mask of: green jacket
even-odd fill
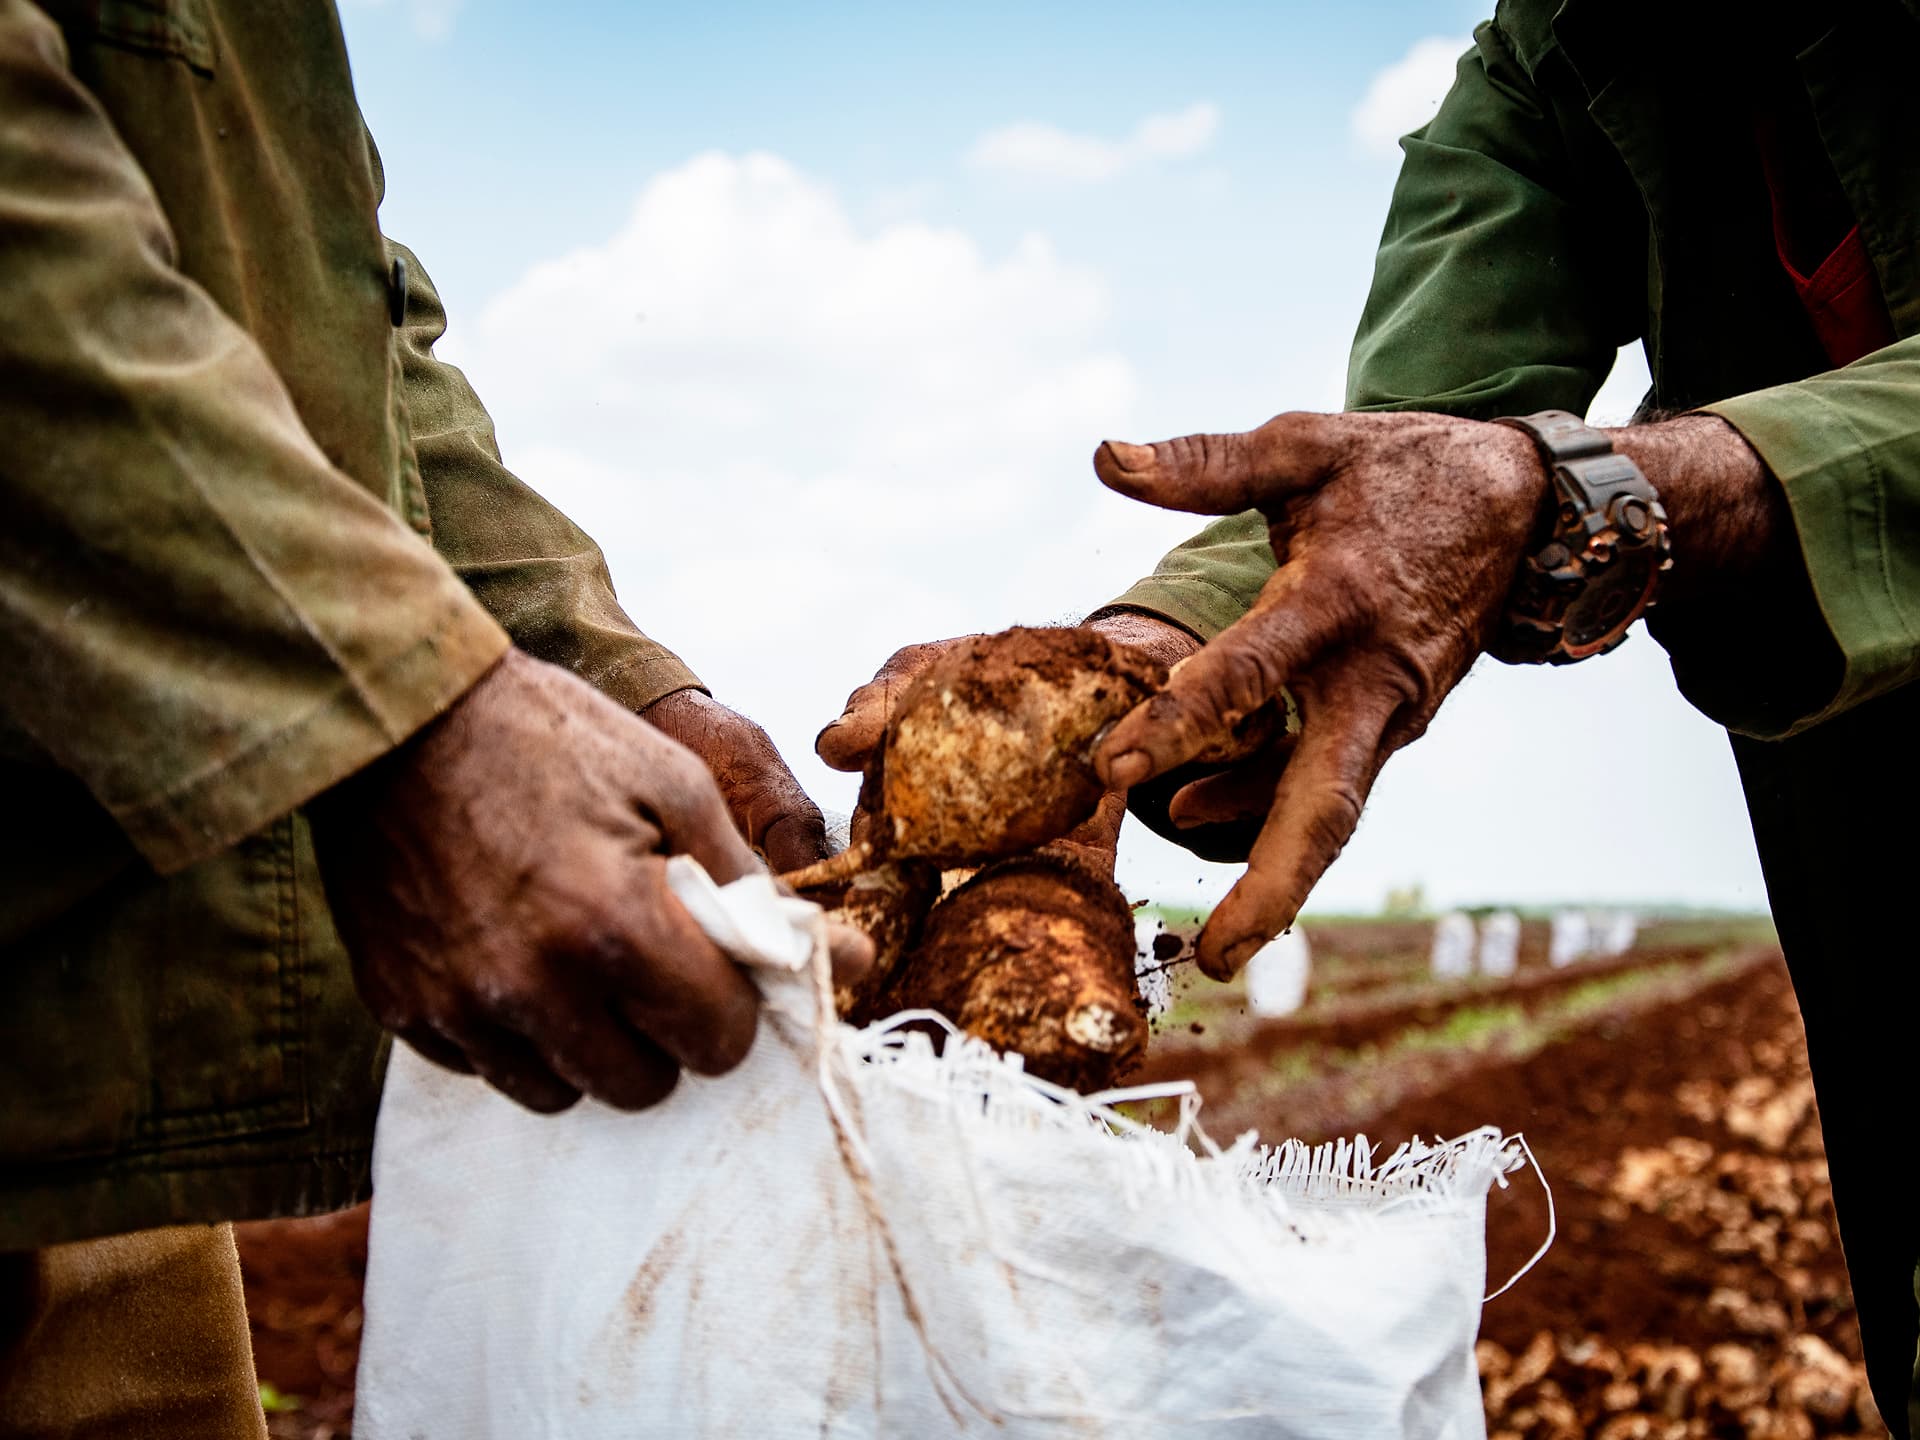
[[[358,1002],[323,897],[300,805],[409,736],[466,690],[512,644],[569,667],[635,709],[698,680],[622,614],[594,543],[502,468],[487,415],[459,372],[432,357],[445,318],[421,265],[379,232],[380,175],[353,94],[337,14],[324,0],[0,0],[0,840],[0,1250],[152,1225],[330,1208],[363,1196],[383,1039]]]
[[[1920,29],[1913,0],[1765,6],[1633,0],[1500,0],[1434,120],[1409,138],[1348,372],[1350,408],[1435,410],[1485,418],[1555,407],[1584,413],[1623,343],[1645,341],[1657,410],[1707,408],[1739,428],[1784,484],[1809,585],[1737,614],[1653,612],[1650,628],[1668,649],[1682,693],[1731,730],[1774,909],[1806,1023],[1839,1216],[1877,1398],[1896,1434],[1903,1433],[1915,1356],[1920,1219],[1879,1158],[1913,1117],[1916,1087],[1908,1057],[1920,1002],[1909,930],[1920,778],[1911,739],[1920,729],[1920,540]],[[1830,370],[1778,261],[1753,126],[1758,75],[1801,87],[1873,261],[1898,341],[1840,370]],[[1115,603],[1165,615],[1209,639],[1244,612],[1275,566],[1260,517],[1248,514],[1211,525]],[[1568,830],[1569,867],[1606,862],[1578,852],[1577,828]],[[1659,807],[1623,786],[1617,803]]]

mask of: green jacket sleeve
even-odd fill
[[[432,353],[447,326],[444,308],[417,256],[390,240],[389,249],[405,259],[409,276],[401,344],[405,398],[436,549],[523,651],[568,668],[631,710],[637,710],[668,694],[702,685],[696,675],[671,652],[642,634],[619,606],[602,552],[589,536],[506,468],[501,460],[490,418],[462,371]]]
[[[391,748],[467,689],[509,642],[444,562],[371,493],[332,465],[305,429],[277,375],[253,340],[177,268],[173,236],[146,177],[92,97],[73,75],[59,30],[33,5],[0,0],[0,540],[0,718],[81,779],[156,869],[171,872],[225,848]]]
[[[1631,265],[1621,264],[1622,236],[1597,233],[1576,214],[1577,169],[1558,119],[1521,65],[1497,21],[1482,23],[1434,120],[1401,142],[1405,153],[1376,260],[1374,279],[1350,357],[1346,405],[1349,410],[1426,410],[1479,418],[1557,408],[1583,413],[1608,372],[1619,347],[1640,333],[1643,307],[1634,287],[1643,281],[1644,238],[1628,241]],[[1275,566],[1262,517],[1252,511],[1214,523],[1166,556],[1154,571],[1112,604],[1157,613],[1209,639],[1248,609]]]
[[[1899,341],[1840,369],[1705,406],[1739,430],[1782,484],[1795,523],[1807,577],[1843,664],[1837,689],[1797,716],[1750,715],[1742,702],[1752,676],[1701,674],[1690,698],[1728,725],[1767,739],[1792,734],[1920,676],[1920,335]]]

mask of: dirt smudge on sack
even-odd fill
[[[631,1342],[643,1335],[650,1321],[658,1289],[679,1261],[685,1248],[685,1237],[682,1229],[678,1225],[665,1233],[636,1273],[622,1295],[621,1308],[626,1324],[625,1339]]]

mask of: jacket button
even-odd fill
[[[406,262],[403,257],[395,257],[392,262],[389,280],[389,313],[393,327],[398,328],[403,325],[405,318],[408,274]]]

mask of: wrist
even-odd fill
[[[647,703],[637,713],[643,718],[658,721],[677,715],[691,715],[716,705],[707,691],[698,687],[691,686],[671,691]]]
[[[1565,664],[1607,653],[1625,641],[1632,626],[1654,602],[1656,589],[1672,562],[1668,519],[1655,486],[1634,458],[1571,412],[1552,410],[1497,419],[1495,426],[1527,437],[1548,477],[1547,503],[1536,508],[1533,534],[1486,649],[1504,662]]]
[[[1203,641],[1184,627],[1164,617],[1137,610],[1109,609],[1097,612],[1085,622],[1087,626],[1114,641],[1140,651],[1170,668],[1201,648]]]
[[[1662,599],[1684,599],[1705,585],[1739,579],[1764,569],[1791,540],[1793,528],[1784,493],[1756,452],[1733,427],[1712,414],[1687,414],[1665,421],[1606,431],[1618,451],[1636,462],[1656,489],[1667,514],[1674,564],[1662,583]]]

